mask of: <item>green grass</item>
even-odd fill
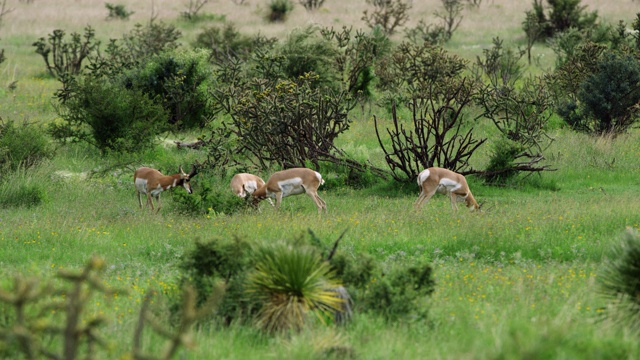
[[[306,196],[285,197],[280,214],[263,201],[260,212],[248,211],[230,215],[182,216],[171,193],[162,194],[163,208],[158,215],[139,209],[132,181],[133,169],[142,165],[155,166],[167,174],[204,158],[204,152],[180,151],[162,144],[142,155],[120,157],[102,156],[93,148],[79,145],[58,147],[54,158],[25,173],[10,177],[12,184],[3,184],[0,195],[19,191],[21,183],[44,192],[43,201],[35,206],[0,206],[0,288],[10,290],[14,274],[52,279],[59,269],[80,268],[95,253],[108,262],[103,278],[112,287],[129,289],[128,293],[93,298],[87,311],[106,315],[111,320],[99,331],[109,344],[105,358],[120,358],[131,349],[133,330],[146,289],[155,289],[170,297],[178,294],[178,264],[197,239],[241,237],[251,242],[306,236],[309,228],[328,246],[347,228],[339,250],[348,254],[367,253],[389,265],[427,260],[434,266],[436,293],[424,303],[429,309],[428,319],[389,324],[365,314],[356,314],[353,321],[343,328],[315,327],[291,336],[268,336],[248,327],[201,326],[194,330],[195,347],[181,352],[188,359],[306,358],[413,359],[433,358],[456,359],[584,358],[599,359],[640,357],[637,335],[600,319],[605,299],[598,294],[597,278],[604,255],[622,238],[626,227],[640,229],[640,133],[637,129],[615,139],[595,139],[558,128],[552,132],[555,141],[547,152],[547,163],[555,169],[503,187],[490,187],[469,176],[470,189],[487,210],[481,213],[453,212],[447,198],[438,194],[417,213],[412,206],[419,193],[417,184],[378,183],[360,190],[338,185],[336,169],[327,167],[323,175],[330,180],[318,192],[328,205],[328,213],[319,217],[312,201]],[[51,99],[58,84],[45,75],[43,61],[29,45],[37,39],[11,33],[2,38],[8,59],[2,66],[0,85],[19,79],[15,92],[0,86],[0,115],[6,119],[47,123],[56,118]],[[349,132],[340,137],[337,144],[356,159],[382,167],[386,166],[374,132],[372,115],[389,118],[386,112],[375,106],[352,112],[355,119]],[[466,58],[474,59],[496,34],[518,43],[518,23],[495,34],[490,29],[474,32],[463,28],[446,47]],[[214,185],[228,190],[228,180],[200,173],[192,182],[195,192],[203,178]],[[148,330],[142,338],[147,352],[160,351],[163,341]],[[473,165],[482,168],[488,157],[486,144]],[[552,66],[549,49],[543,49],[545,63],[531,72]],[[198,134],[171,134],[166,138],[195,138]],[[495,4],[490,10],[505,17],[503,5]],[[156,305],[162,306],[167,300],[160,295]],[[132,7],[138,17],[146,13]],[[185,25],[193,38],[193,25]],[[480,15],[468,15],[479,22]]]

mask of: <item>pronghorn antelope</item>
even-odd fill
[[[253,194],[254,192],[265,184],[264,180],[258,176],[252,174],[244,173],[240,173],[233,176],[230,185],[232,190],[234,194],[241,198],[245,198],[249,195]],[[269,198],[268,200],[273,207],[273,201]]]
[[[327,210],[326,203],[318,196],[317,191],[320,185],[324,184],[321,174],[313,170],[306,168],[293,168],[273,173],[265,184],[252,194],[255,206],[262,200],[269,197],[276,197],[276,209],[279,209],[283,197],[307,193],[314,201],[318,208],[319,215],[322,210]]]
[[[442,168],[432,167],[422,171],[416,179],[421,190],[420,194],[414,205],[418,209],[426,202],[437,192],[450,196],[452,208],[457,211],[456,201],[464,201],[467,207],[472,211],[480,208],[469,188],[466,180],[464,176],[455,172]]]
[[[172,175],[164,175],[156,169],[146,167],[142,167],[136,170],[134,174],[134,182],[138,197],[140,208],[142,208],[141,194],[146,194],[147,198],[147,202],[154,211],[154,207],[152,197],[155,197],[157,204],[157,211],[161,209],[160,194],[164,191],[179,186],[183,186],[190,195],[193,191],[190,182],[191,178],[197,175],[197,170],[194,164],[189,174],[184,173],[181,165],[179,168],[179,172]]]

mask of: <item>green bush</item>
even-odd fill
[[[486,168],[487,175],[483,177],[491,184],[504,184],[509,180],[519,173],[519,171],[514,169],[514,163],[518,155],[521,155],[524,149],[522,145],[514,141],[504,138],[502,138],[494,143],[489,163]]]
[[[230,215],[248,208],[250,205],[247,200],[241,198],[232,193],[228,186],[216,186],[220,184],[213,184],[204,176],[197,180],[197,185],[194,185],[194,191],[191,195],[184,192],[172,192],[172,196],[176,201],[176,206],[178,211],[191,215],[223,214]]]
[[[49,144],[49,140],[40,127],[29,123],[25,123],[18,125],[12,121],[5,121],[0,118],[0,170],[15,170],[19,168],[29,168],[35,165],[41,161],[51,157],[54,153]]]
[[[138,68],[126,73],[123,80],[124,86],[143,93],[152,99],[156,99],[165,109],[169,115],[168,123],[178,129],[203,127],[212,115],[212,109],[207,92],[211,75],[211,70],[208,64],[208,55],[206,51],[182,51],[180,52],[166,52],[148,59]]]
[[[274,22],[282,22],[286,20],[287,16],[293,9],[293,3],[289,0],[271,0],[268,6],[270,11],[268,17],[269,21]]]
[[[584,109],[582,121],[587,122],[590,131],[597,134],[614,133],[620,133],[624,132],[637,122],[637,117],[640,112],[638,105],[640,101],[640,63],[633,55],[619,55],[609,52],[604,55],[598,65],[598,71],[592,74],[581,84],[578,93],[578,98]]]
[[[592,28],[596,23],[598,16],[596,11],[590,13],[586,12],[586,6],[581,5],[581,0],[547,0],[548,6],[548,12],[545,12],[545,8],[543,4],[543,0],[534,0],[533,5],[533,9],[527,12],[527,19],[523,24],[523,29],[528,36],[535,36],[536,39],[547,39],[570,29],[574,29],[583,30]]]
[[[111,151],[120,152],[137,152],[151,147],[157,134],[166,129],[167,115],[162,106],[154,101],[147,95],[138,90],[127,89],[115,84],[104,81],[87,78],[72,82],[73,86],[64,93],[59,94],[62,105],[59,110],[62,121],[51,124],[49,130],[53,137],[62,142],[74,142],[79,141],[89,143],[103,152]]]

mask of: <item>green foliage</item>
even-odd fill
[[[540,39],[547,39],[570,29],[576,29],[582,31],[589,29],[595,26],[598,16],[596,11],[590,13],[586,12],[586,6],[581,5],[581,0],[547,0],[549,12],[545,12],[545,7],[542,0],[534,0],[532,10],[528,11],[526,19],[523,23],[523,28],[530,42]]]
[[[132,30],[120,39],[111,39],[106,48],[104,54],[99,54],[95,56],[89,69],[93,76],[98,77],[105,75],[112,78],[118,77],[127,70],[139,67],[141,63],[145,62],[151,57],[166,52],[170,52],[180,47],[178,41],[182,35],[180,31],[176,29],[174,25],[166,24],[162,22],[152,22],[147,25],[136,24]]]
[[[194,191],[191,195],[184,192],[173,192],[172,195],[175,200],[178,211],[192,215],[222,214],[231,215],[248,208],[251,205],[246,201],[236,196],[229,190],[228,186],[221,186],[217,183],[210,182],[208,178],[204,176],[197,181],[197,185],[194,184]]]
[[[120,152],[137,152],[151,147],[157,134],[166,128],[167,115],[162,106],[154,101],[139,90],[130,90],[109,82],[87,78],[72,82],[70,87],[58,93],[58,97],[61,101],[60,115],[63,121],[50,124],[49,130],[54,138],[64,143],[68,141],[75,142],[79,141],[89,143],[103,152],[113,151]]]
[[[256,249],[255,257],[256,261],[255,269],[249,274],[247,288],[247,292],[257,298],[263,304],[256,318],[258,327],[268,332],[280,332],[290,330],[301,330],[310,320],[308,316],[312,314],[323,323],[336,311],[340,311],[342,302],[334,290],[340,286],[329,264],[323,260],[317,250],[311,247],[283,242],[278,242],[271,244],[266,244]]]
[[[130,18],[129,17],[135,12],[126,10],[126,9],[125,5],[119,4],[115,4],[105,3],[105,7],[109,10],[109,15],[108,13],[107,19],[114,19],[127,20]]]
[[[164,108],[169,115],[168,123],[177,129],[185,129],[203,127],[212,116],[212,107],[207,93],[211,71],[207,61],[207,53],[203,51],[182,51],[180,52],[165,52],[159,55],[151,57],[142,62],[140,67],[125,73],[122,81],[125,87],[145,94],[151,99],[156,99]]]
[[[613,320],[629,326],[636,331],[640,330],[640,237],[637,232],[632,229],[628,228],[624,239],[612,248],[607,258],[602,267],[601,274],[598,278],[601,292],[609,302],[605,315],[609,317]]]
[[[446,34],[445,28],[443,25],[427,24],[421,19],[415,27],[405,29],[404,33],[406,38],[414,44],[419,45],[425,42],[435,45],[441,45],[448,41],[449,39]]]
[[[196,48],[208,49],[211,53],[210,58],[219,61],[223,61],[229,58],[248,60],[256,50],[270,47],[276,42],[276,38],[268,38],[259,35],[251,36],[244,35],[239,32],[234,25],[230,23],[216,25],[205,28],[202,32],[198,34],[193,46]]]
[[[236,320],[242,321],[255,313],[255,304],[244,295],[244,284],[247,272],[251,266],[250,255],[250,247],[248,243],[240,238],[235,237],[231,240],[215,239],[208,241],[196,240],[194,247],[186,253],[180,265],[183,281],[192,283],[198,294],[198,304],[203,304],[216,288],[216,284],[221,280],[226,286],[225,294],[215,314],[218,320],[227,325]]]
[[[25,122],[18,126],[13,120],[5,121],[0,118],[0,169],[3,173],[8,170],[16,170],[19,168],[29,168],[36,165],[43,160],[51,158],[54,150],[50,147],[48,138],[42,130],[42,128],[32,123]],[[1,180],[3,175],[0,175]]]
[[[271,22],[284,22],[289,14],[293,9],[293,3],[289,0],[270,0],[268,6],[270,11],[268,15],[268,20]]]
[[[48,197],[44,186],[38,183],[32,181],[24,175],[20,174],[21,175],[3,176],[2,181],[0,184],[0,208],[20,208],[18,207],[30,208],[41,204],[47,201]]]
[[[614,53],[607,52],[598,64],[598,71],[588,76],[580,86],[578,93],[578,98],[584,109],[582,121],[588,123],[584,125],[592,132],[596,134],[612,133],[616,134],[624,132],[636,123],[640,109],[638,105],[640,101],[640,63],[633,55],[618,55]]]
[[[502,138],[493,144],[493,148],[489,162],[485,169],[487,173],[487,175],[483,177],[490,183],[503,185],[519,173],[515,168],[514,162],[522,154],[525,149],[520,143],[504,138]]]

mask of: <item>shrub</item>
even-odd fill
[[[274,22],[282,22],[286,20],[287,16],[293,9],[293,3],[289,0],[270,0],[269,4],[269,8],[270,12],[268,16],[269,21]]]
[[[549,7],[549,11],[545,14],[545,8],[543,4],[543,0],[534,0],[532,10],[527,12],[527,18],[523,25],[523,29],[528,37],[535,35],[535,39],[547,39],[570,29],[586,30],[594,26],[598,17],[597,12],[585,13],[586,6],[581,6],[581,0],[547,0]]]
[[[299,0],[299,2],[307,11],[311,11],[316,10],[322,6],[324,4],[325,0]]]
[[[125,87],[145,94],[151,99],[157,99],[164,108],[168,114],[168,123],[178,129],[203,127],[212,115],[212,108],[207,94],[211,72],[207,61],[208,57],[206,51],[185,51],[181,52],[165,52],[159,55],[151,57],[142,63],[140,67],[125,73],[122,82]]]
[[[228,23],[223,25],[215,25],[207,28],[197,35],[196,40],[193,45],[196,48],[201,48],[211,50],[210,59],[215,59],[219,61],[223,61],[229,58],[247,60],[258,49],[269,48],[276,42],[276,38],[267,38],[259,35],[252,37],[244,35],[239,33],[233,24]]]
[[[166,129],[167,114],[161,105],[156,103],[147,95],[138,90],[127,89],[115,84],[104,81],[87,78],[72,82],[71,86],[58,94],[61,104],[59,111],[62,121],[51,124],[49,130],[53,137],[61,142],[78,141],[85,142],[96,147],[103,152],[111,151],[122,152],[135,152],[147,149],[152,146],[156,135]]]
[[[46,159],[52,156],[52,150],[49,145],[49,140],[39,126],[25,122],[21,125],[17,125],[12,121],[5,121],[0,118],[0,170],[16,170],[19,168],[29,168]]]
[[[126,10],[125,5],[121,5],[121,4],[116,5],[108,3],[105,3],[105,7],[109,10],[109,15],[108,13],[107,19],[116,19],[127,20],[130,18],[129,17],[135,12]]]
[[[220,184],[213,184],[205,177],[201,177],[197,183],[197,187],[191,195],[184,192],[173,192],[172,195],[175,200],[178,211],[192,215],[222,214],[230,215],[247,208],[250,204],[245,200],[236,196],[230,190],[227,186],[217,186]]]
[[[587,77],[580,87],[578,98],[583,105],[584,111],[582,121],[589,123],[587,127],[596,134],[617,133],[625,132],[629,128],[637,121],[637,116],[640,112],[640,63],[633,55],[619,55],[609,52],[604,54],[604,56],[598,65],[598,71]]]

